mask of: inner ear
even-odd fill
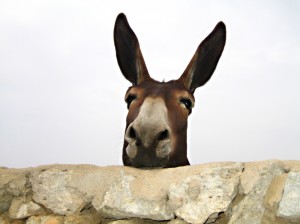
[[[140,49],[139,42],[135,34],[131,28],[124,13],[118,15],[115,23],[114,34],[114,40],[116,52],[117,60],[122,73],[126,79],[130,81],[133,85],[137,85],[147,79],[150,79],[150,77]]]
[[[193,92],[195,91],[195,89],[205,84],[211,77],[217,65],[223,51],[225,45],[226,39],[226,28],[224,22],[219,22],[214,29],[200,44],[190,62],[185,70],[179,80],[183,82],[186,88]]]

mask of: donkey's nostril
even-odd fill
[[[159,133],[157,139],[159,141],[165,140],[166,139],[169,137],[169,132],[166,128],[165,130]]]
[[[136,139],[137,135],[136,137],[136,132],[134,128],[132,127],[130,127],[129,133],[129,137],[134,138],[132,139]]]

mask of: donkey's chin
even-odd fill
[[[155,169],[164,168],[167,164],[169,160],[169,156],[167,156],[163,158],[155,158],[144,160],[140,158],[131,159],[131,166],[136,167],[134,168],[151,169]]]
[[[130,164],[125,164],[138,168],[152,169],[159,168],[164,168],[167,164],[169,160],[169,154],[171,150],[170,144],[159,144],[157,148],[154,150],[142,148],[139,148],[134,145],[129,144],[126,148],[126,153],[130,161]]]

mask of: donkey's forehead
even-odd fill
[[[144,97],[151,96],[155,97],[156,96],[168,97],[174,95],[180,95],[188,97],[194,99],[193,93],[185,88],[184,85],[177,81],[171,80],[173,81],[165,82],[161,82],[150,80],[151,81],[146,81],[136,86],[133,86],[129,88],[126,94],[143,94]]]

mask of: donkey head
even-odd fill
[[[226,33],[225,23],[219,22],[211,33],[202,41],[187,67],[179,79],[166,82],[159,82],[151,78],[149,74],[136,36],[129,24],[125,15],[121,13],[116,19],[114,31],[114,41],[116,50],[116,54],[119,66],[125,78],[133,84],[126,92],[125,100],[127,104],[128,110],[124,140],[123,153],[123,161],[124,165],[138,167],[173,167],[189,165],[187,154],[187,119],[192,110],[195,101],[193,96],[195,89],[205,84],[211,77],[216,67],[225,45]]]

